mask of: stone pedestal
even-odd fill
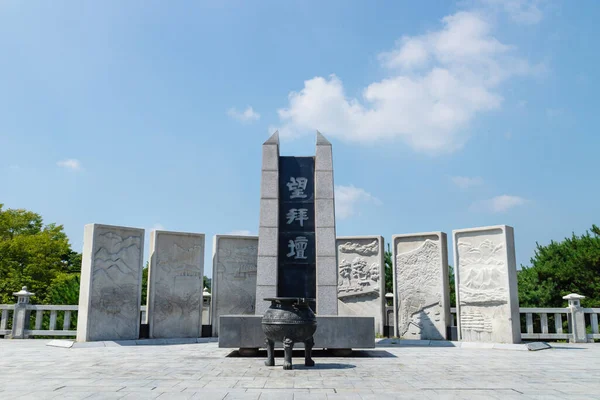
[[[447,327],[450,321],[450,308],[448,275],[447,244],[446,234],[442,232],[428,232],[393,236],[393,245],[394,307],[396,316],[395,327],[395,336],[406,339],[423,340],[440,340],[447,339]]]
[[[338,316],[358,316],[373,317],[375,324],[374,330],[376,334],[384,335],[385,307],[385,278],[384,241],[382,236],[355,236],[351,237],[338,237],[336,241],[337,245],[338,279],[337,293],[338,297]]]
[[[213,254],[212,303],[212,336],[218,336],[218,320],[221,315],[255,315],[257,280],[258,236],[250,236],[216,235],[214,239]],[[263,257],[263,262],[271,259]]]
[[[337,349],[352,349],[375,348],[374,317],[324,316],[316,315],[317,329],[314,335],[314,348]],[[252,349],[265,348],[265,335],[261,326],[262,316],[234,315],[227,315],[214,322],[220,325],[219,348],[245,348]],[[275,342],[275,346],[281,348],[283,344]],[[303,348],[303,344],[299,343],[295,348]]]
[[[173,232],[156,230],[151,232],[150,247],[150,263],[148,277],[147,306],[147,320],[150,338],[196,338],[201,337],[202,323],[203,283],[205,234]]]
[[[454,241],[456,295],[458,319],[457,323],[459,339],[464,341],[477,342],[519,343],[521,338],[514,242],[514,232],[512,227],[504,225],[458,230],[453,231]]]
[[[77,329],[77,341],[135,340],[139,338],[140,320],[140,308],[144,238],[144,229],[94,224],[87,224],[84,229],[84,245],[82,257],[82,264]]]

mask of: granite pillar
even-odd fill
[[[334,188],[332,152],[332,145],[321,133],[317,131],[315,166],[315,221],[316,243],[316,290],[317,298],[316,311],[318,315],[338,315],[338,278],[335,219]]]
[[[258,236],[215,235],[214,240],[213,253],[212,304],[212,336],[219,336],[219,326],[218,322],[221,315],[254,315],[256,305],[258,241]]]
[[[338,296],[338,316],[361,316],[374,317],[375,325],[374,329],[376,334],[384,335],[385,307],[385,268],[384,240],[382,236],[356,236],[352,237],[337,237],[338,278],[339,284],[337,288]]]
[[[84,243],[81,274],[77,329],[77,341],[135,340],[139,338],[141,287],[143,265],[144,229],[94,224],[87,224],[84,229]]]
[[[447,235],[442,232],[428,232],[393,236],[393,258],[394,308],[396,317],[395,326],[395,336],[406,339],[423,340],[440,340],[447,339],[447,327],[450,321],[450,305],[447,248]]]
[[[205,234],[174,232],[155,230],[151,232],[150,245],[150,259],[148,275],[147,308],[147,320],[150,338],[194,338],[201,337],[202,317]]]
[[[279,196],[279,133],[275,132],[263,145],[262,152],[261,192],[260,207],[257,266],[255,311],[256,315],[263,315],[270,303],[263,300],[265,297],[277,297],[278,271],[278,265],[277,261],[278,253]]]
[[[514,239],[514,231],[512,227],[504,225],[458,230],[453,231],[454,241],[456,296],[458,320],[457,325],[460,340],[478,342],[519,343],[521,338]]]

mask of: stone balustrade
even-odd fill
[[[18,339],[23,339],[36,336],[69,337],[75,337],[77,333],[76,328],[78,305],[34,305],[29,303],[29,299],[33,294],[25,287],[20,291],[13,294],[17,297],[17,304],[0,304],[0,337]],[[211,295],[205,289],[203,293],[203,325],[210,325],[210,303]],[[146,305],[141,305],[140,310],[140,323],[146,323]]]
[[[592,342],[595,340],[600,340],[599,321],[600,308],[582,308],[579,303],[563,308],[532,308],[520,307],[521,328],[521,340],[538,340],[547,341],[568,340],[573,343],[581,343]],[[393,307],[390,306],[386,307],[387,324],[386,328],[388,332],[393,332]],[[456,329],[457,310],[452,306],[450,318],[450,329]],[[570,295],[565,297],[571,304]],[[572,323],[576,320],[576,324]]]
[[[576,294],[571,294],[563,298],[569,302],[566,308],[520,308],[521,326],[521,340],[541,340],[545,341],[568,340],[575,343],[584,343],[600,340],[599,321],[600,308],[585,308],[580,306],[580,299],[584,297]],[[24,287],[21,291],[14,294],[18,299],[17,304],[0,304],[0,336],[7,338],[27,338],[37,336],[75,337],[78,305],[34,305],[29,303],[29,298],[34,295]],[[393,332],[393,307],[386,307],[387,332]],[[450,319],[450,329],[456,328],[456,308],[451,308]],[[210,295],[206,290],[203,294],[204,300],[204,310],[208,311],[210,307]],[[140,306],[140,323],[144,323],[146,319],[146,306]],[[203,325],[211,325],[210,314],[203,317]]]

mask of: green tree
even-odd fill
[[[56,276],[50,283],[47,289],[45,297],[43,301],[44,304],[59,305],[77,305],[79,301],[80,281],[80,273],[69,273],[59,272]]]
[[[146,305],[147,303],[147,296],[148,276],[148,271],[149,273],[148,265],[148,261],[147,261],[143,269],[142,274],[142,288],[141,301],[141,305]]]
[[[577,293],[587,297],[581,302],[583,307],[600,307],[600,227],[593,225],[590,232],[586,231],[584,235],[577,236],[573,233],[570,238],[566,238],[561,242],[552,242],[545,247],[538,244],[530,267],[523,266],[518,275],[519,302],[521,307],[564,307],[566,302],[561,298],[570,293]]]
[[[456,307],[456,297],[455,280],[455,276],[453,268],[450,264],[448,267],[449,276],[450,306],[451,307]]]
[[[203,276],[203,287],[207,289],[209,293],[212,293],[211,288],[211,279],[206,276]]]
[[[390,250],[390,245],[388,242],[387,250],[384,254],[385,272],[385,290],[386,294],[394,292],[393,285],[393,270],[392,253]]]
[[[63,230],[63,226],[54,224],[44,225],[41,215],[22,209],[9,209],[3,210],[3,204],[0,204],[0,303],[13,303],[15,299],[12,293],[19,290],[22,286],[26,285],[30,291],[35,292],[34,302],[41,302],[46,299],[48,288],[53,280],[61,273],[77,273],[80,269],[80,256],[72,251],[67,237]]]

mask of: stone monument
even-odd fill
[[[520,321],[513,228],[505,225],[458,230],[453,230],[456,273],[456,294],[458,321],[457,325],[459,338],[464,341],[510,343],[520,343]]]
[[[212,311],[213,320],[212,329],[212,336],[218,336],[218,320],[221,315],[255,315],[257,267],[258,236],[215,235],[213,246]]]
[[[155,230],[151,232],[150,245],[150,259],[148,275],[147,308],[147,320],[150,338],[194,338],[201,337],[202,328],[203,283],[205,234],[185,233]]]
[[[349,316],[370,316],[375,318],[375,333],[383,336],[385,315],[385,300],[384,239],[380,236],[355,236],[353,237],[338,237],[336,241],[337,246],[338,278],[338,315]]]
[[[442,340],[448,338],[447,328],[450,321],[450,309],[449,286],[447,251],[447,238],[444,232],[428,232],[393,236],[393,256],[394,308],[396,317],[395,326],[395,336],[406,339],[423,340]]]
[[[144,230],[133,228],[95,224],[87,224],[84,229],[84,241],[77,326],[77,341],[134,340],[139,339],[141,287],[143,266]]]
[[[269,307],[269,302],[265,298],[287,297],[316,299],[316,304],[310,305],[316,315],[317,330],[314,336],[315,347],[333,349],[374,348],[374,317],[360,317],[338,316],[338,276],[337,265],[332,151],[331,144],[317,131],[316,157],[279,157],[279,139],[277,131],[263,146],[259,232],[257,266],[255,315],[221,315],[218,321],[219,347],[232,347],[257,349],[265,346],[265,337],[261,325],[262,316]]]

